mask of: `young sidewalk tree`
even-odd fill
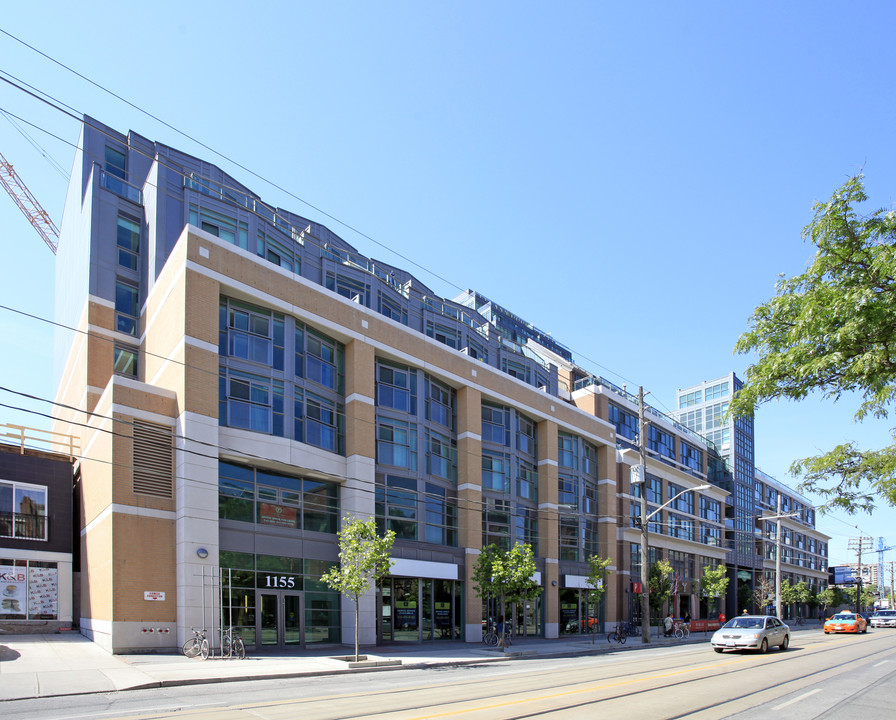
[[[355,605],[355,625],[354,642],[356,663],[359,656],[359,618],[360,598],[390,573],[391,565],[390,551],[395,538],[395,531],[387,530],[383,537],[378,536],[375,518],[370,518],[366,521],[350,516],[344,516],[342,530],[338,533],[339,549],[339,565],[322,576],[321,580],[335,590],[352,599]]]
[[[857,207],[868,199],[860,175],[849,179],[827,202],[814,204],[815,216],[801,234],[816,247],[815,259],[804,274],[778,281],[774,297],[756,308],[749,322],[750,328],[736,342],[735,353],[757,353],[758,359],[747,369],[745,384],[732,401],[729,409],[734,416],[749,416],[757,405],[775,399],[801,400],[814,391],[836,402],[845,392],[859,392],[862,399],[854,418],[859,421],[867,417],[887,418],[896,394],[896,211],[880,209],[863,216]],[[860,450],[855,443],[842,444],[823,454],[794,461],[789,472],[802,479],[799,490],[827,497],[826,507],[854,513],[859,510],[871,511],[879,500],[896,507],[896,431],[893,443],[881,449]]]
[[[650,568],[648,573],[649,603],[650,608],[657,614],[661,611],[665,602],[669,599],[672,590],[671,583],[671,578],[673,571],[671,564],[666,560],[657,560]]]
[[[724,597],[728,584],[727,569],[724,564],[719,564],[714,568],[708,565],[703,567],[703,575],[698,579],[699,594],[707,601],[707,613],[712,612],[710,605],[710,599],[719,599]]]
[[[506,623],[506,603],[521,602],[536,598],[542,589],[532,578],[536,571],[536,565],[532,548],[529,544],[518,543],[508,550],[503,550],[493,543],[483,548],[473,567],[473,578],[477,587],[477,595],[482,599],[493,597],[500,599],[501,615],[504,619],[500,641],[502,649],[506,649],[505,641]]]
[[[597,624],[597,612],[599,604],[606,589],[606,580],[609,573],[608,569],[612,562],[610,558],[602,558],[596,555],[592,555],[587,558],[589,572],[586,581],[586,585],[588,585],[588,592],[586,596],[586,603],[593,603],[595,610],[594,624]],[[588,624],[588,628],[592,635],[592,643],[594,643],[595,633],[589,617]]]

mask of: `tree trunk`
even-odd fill
[[[355,630],[354,634],[355,646],[355,662],[359,662],[359,602],[360,598],[356,596],[355,601],[356,608],[355,611]]]

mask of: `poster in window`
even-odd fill
[[[29,567],[28,596],[28,607],[29,617],[40,617],[44,619],[56,618],[57,614],[58,592],[58,568],[36,567]]]
[[[0,617],[11,617],[24,616],[26,610],[25,605],[26,599],[27,581],[26,568],[22,566],[0,565]]]

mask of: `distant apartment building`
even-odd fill
[[[727,604],[729,615],[746,607],[752,610],[763,611],[750,599],[763,577],[774,585],[778,496],[781,501],[781,515],[793,515],[782,519],[782,576],[795,584],[802,580],[815,589],[825,587],[827,578],[827,544],[829,537],[815,530],[815,511],[807,499],[757,468],[755,462],[753,418],[732,418],[726,416],[731,398],[743,385],[734,373],[677,391],[676,416],[680,422],[706,438],[711,448],[708,470],[710,481],[730,492],[725,519],[725,562],[729,570],[729,580]]]
[[[509,610],[517,634],[553,637],[635,617],[635,583],[640,577],[640,530],[632,523],[644,492],[650,508],[660,510],[650,523],[650,559],[667,558],[676,570],[675,612],[702,612],[696,584],[705,566],[725,562],[725,518],[731,492],[719,484],[694,493],[711,475],[709,447],[701,435],[650,408],[646,484],[631,487],[630,468],[638,462],[637,404],[629,392],[583,370],[563,344],[475,290],[444,299],[404,269],[365,256],[323,225],[272,205],[207,160],[85,118],[62,223],[57,275],[57,429],[82,436],[79,524],[81,575],[79,628],[112,652],[179,647],[192,627],[236,624],[253,652],[298,650],[312,645],[351,643],[355,609],[319,579],[338,559],[337,532],[345,515],[369,517],[396,533],[391,576],[362,600],[361,642],[481,640],[482,625],[493,613],[476,593],[471,573],[483,545],[528,542],[535,550],[540,597]],[[586,558],[596,554],[613,560],[602,606],[589,608]]]

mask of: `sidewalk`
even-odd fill
[[[0,701],[30,698],[257,679],[394,670],[412,667],[502,662],[523,658],[601,654],[688,643],[708,643],[710,634],[695,633],[685,641],[652,637],[649,645],[642,644],[639,637],[629,638],[627,645],[609,644],[605,635],[596,635],[592,644],[591,637],[574,637],[558,639],[519,638],[505,654],[482,645],[457,642],[432,642],[424,644],[394,644],[360,649],[369,662],[362,667],[351,668],[341,657],[352,654],[352,649],[343,647],[301,651],[296,655],[251,655],[245,659],[190,659],[178,654],[111,655],[78,633],[49,635],[3,635],[0,639]],[[808,625],[791,628],[796,632],[818,626]]]

